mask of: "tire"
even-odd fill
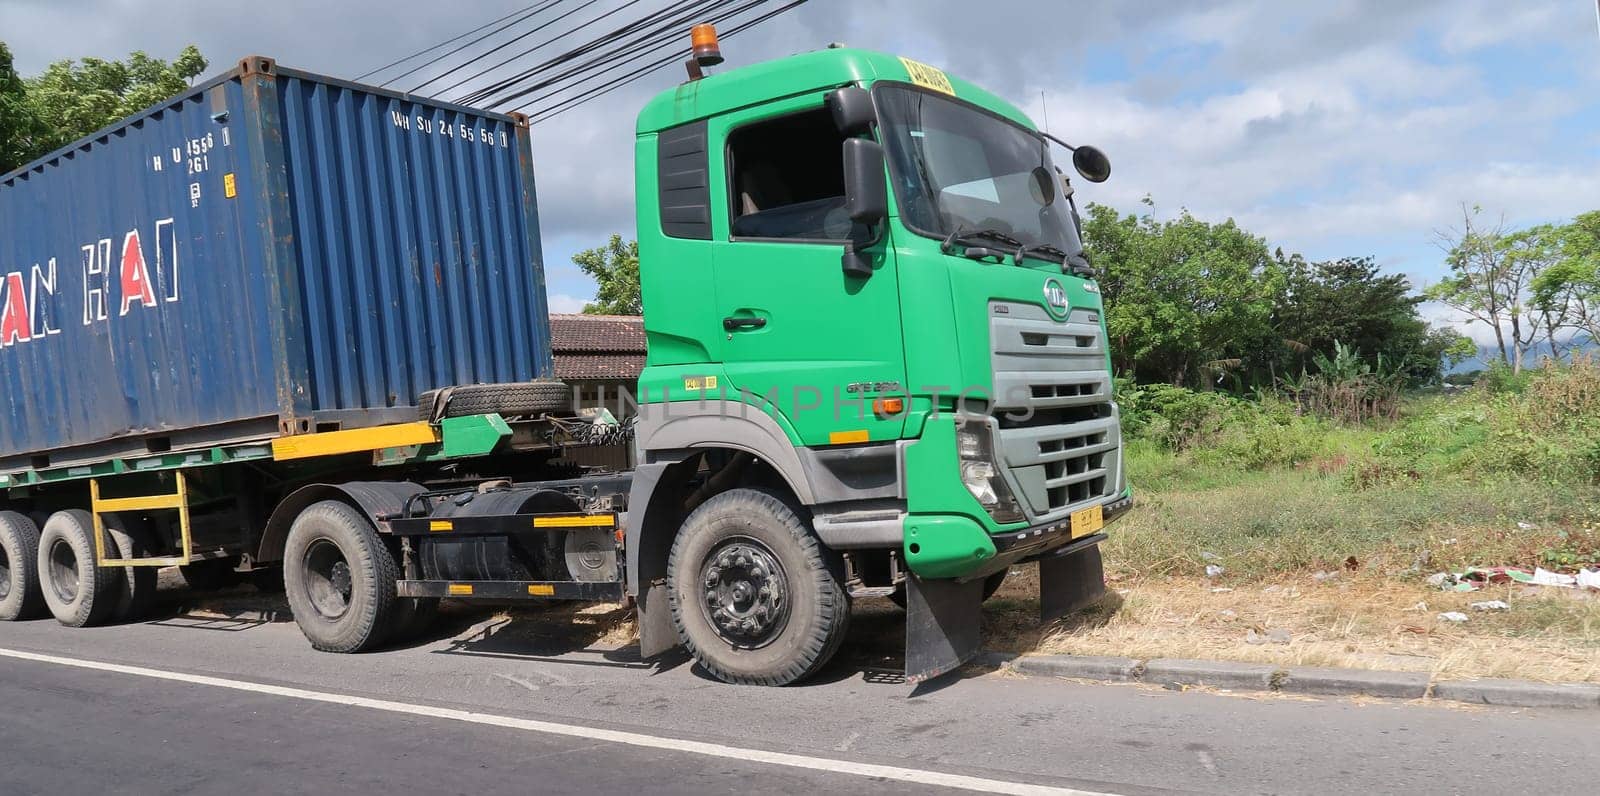
[[[843,580],[842,559],[822,545],[798,511],[776,495],[758,489],[736,489],[711,497],[688,517],[675,540],[668,564],[669,603],[682,642],[703,668],[718,679],[735,684],[788,685],[812,675],[829,661],[842,643],[849,625],[850,601]]]
[[[117,578],[115,605],[107,619],[111,621],[127,621],[141,618],[149,614],[154,604],[158,577],[157,569],[153,567],[130,567],[112,569],[121,573]],[[102,515],[102,521],[107,537],[108,550],[118,558],[127,559],[148,557],[151,553],[151,536],[141,522],[127,523],[117,514]]]
[[[180,572],[189,588],[195,592],[217,591],[236,585],[240,579],[239,573],[235,572],[236,559],[211,559],[180,566]]]
[[[439,417],[460,417],[495,413],[505,416],[537,415],[569,409],[573,403],[570,388],[563,382],[551,380],[518,383],[464,385],[448,389],[447,403]],[[438,399],[445,390],[433,390],[423,393],[418,400],[419,416],[424,420],[435,420]]]
[[[982,594],[982,601],[987,602],[1002,586],[1009,572],[1008,568],[992,574],[985,579]],[[893,602],[904,611],[906,607],[907,596],[903,585],[888,597]]]
[[[369,519],[355,509],[339,501],[322,501],[302,511],[292,524],[287,540],[284,559],[285,593],[296,622],[315,650],[338,653],[352,653],[370,650],[383,643],[392,624],[397,601],[395,595],[399,567]]]
[[[0,621],[11,621],[34,618],[43,615],[46,609],[39,583],[37,553],[40,536],[39,528],[29,517],[12,511],[2,511],[0,515]]]
[[[117,607],[124,574],[118,568],[97,568],[91,515],[84,510],[66,510],[52,514],[41,531],[37,559],[42,594],[50,611],[61,624],[72,627],[82,627],[99,624],[109,618]]]

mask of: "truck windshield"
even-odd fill
[[[902,222],[915,233],[940,239],[988,232],[988,240],[978,243],[1008,249],[1023,246],[1057,250],[1056,262],[1061,256],[1082,254],[1082,247],[1047,147],[1036,134],[1012,122],[955,99],[899,85],[880,85],[874,92],[891,174]],[[1018,243],[1006,246],[1006,237]]]

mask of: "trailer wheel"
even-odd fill
[[[107,619],[114,621],[123,621],[141,618],[149,613],[154,604],[158,577],[156,567],[122,567],[117,581],[115,605]],[[107,534],[108,551],[117,558],[128,559],[148,557],[151,550],[149,530],[139,521],[130,524],[117,514],[102,515],[102,523]]]
[[[419,415],[423,420],[431,421],[446,417],[460,417],[495,413],[505,416],[537,415],[569,409],[572,404],[571,390],[564,382],[552,381],[466,385],[423,393],[418,399]],[[437,405],[441,395],[447,403],[441,410]]]
[[[981,599],[986,602],[1001,588],[1009,572],[1009,568],[992,574],[985,579]],[[889,596],[890,600],[903,610],[906,608],[907,597],[905,588],[903,584]]]
[[[117,605],[122,571],[115,568],[99,568],[96,564],[92,519],[86,510],[64,510],[51,515],[41,532],[37,560],[42,595],[51,612],[62,625],[81,627],[98,624],[110,617]]]
[[[670,605],[681,640],[699,663],[717,679],[738,684],[788,685],[815,673],[835,654],[847,631],[850,607],[839,555],[826,550],[797,511],[777,495],[758,489],[735,489],[710,498],[689,516],[673,544],[668,567]]]
[[[390,627],[396,603],[395,591],[399,568],[371,522],[353,507],[338,501],[322,501],[302,510],[291,526],[286,545],[284,563],[286,595],[297,624],[316,650],[348,654],[370,650],[383,642]]]
[[[39,584],[37,557],[40,532],[34,521],[17,512],[5,511],[0,513],[0,621],[10,621],[33,618],[42,614],[45,606]]]

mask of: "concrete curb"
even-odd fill
[[[1137,660],[1133,658],[1055,655],[1018,656],[1009,663],[1009,669],[1026,675],[1120,682],[1139,682],[1173,688],[1193,685],[1245,691],[1261,691],[1332,696],[1362,696],[1404,699],[1428,699],[1512,707],[1600,709],[1600,686],[1587,684],[1552,684],[1515,680],[1433,680],[1428,673],[1312,667],[1284,667],[1228,661],[1172,659]]]

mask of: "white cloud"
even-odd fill
[[[580,313],[589,301],[563,293],[555,293],[548,296],[548,307],[550,313]]]

